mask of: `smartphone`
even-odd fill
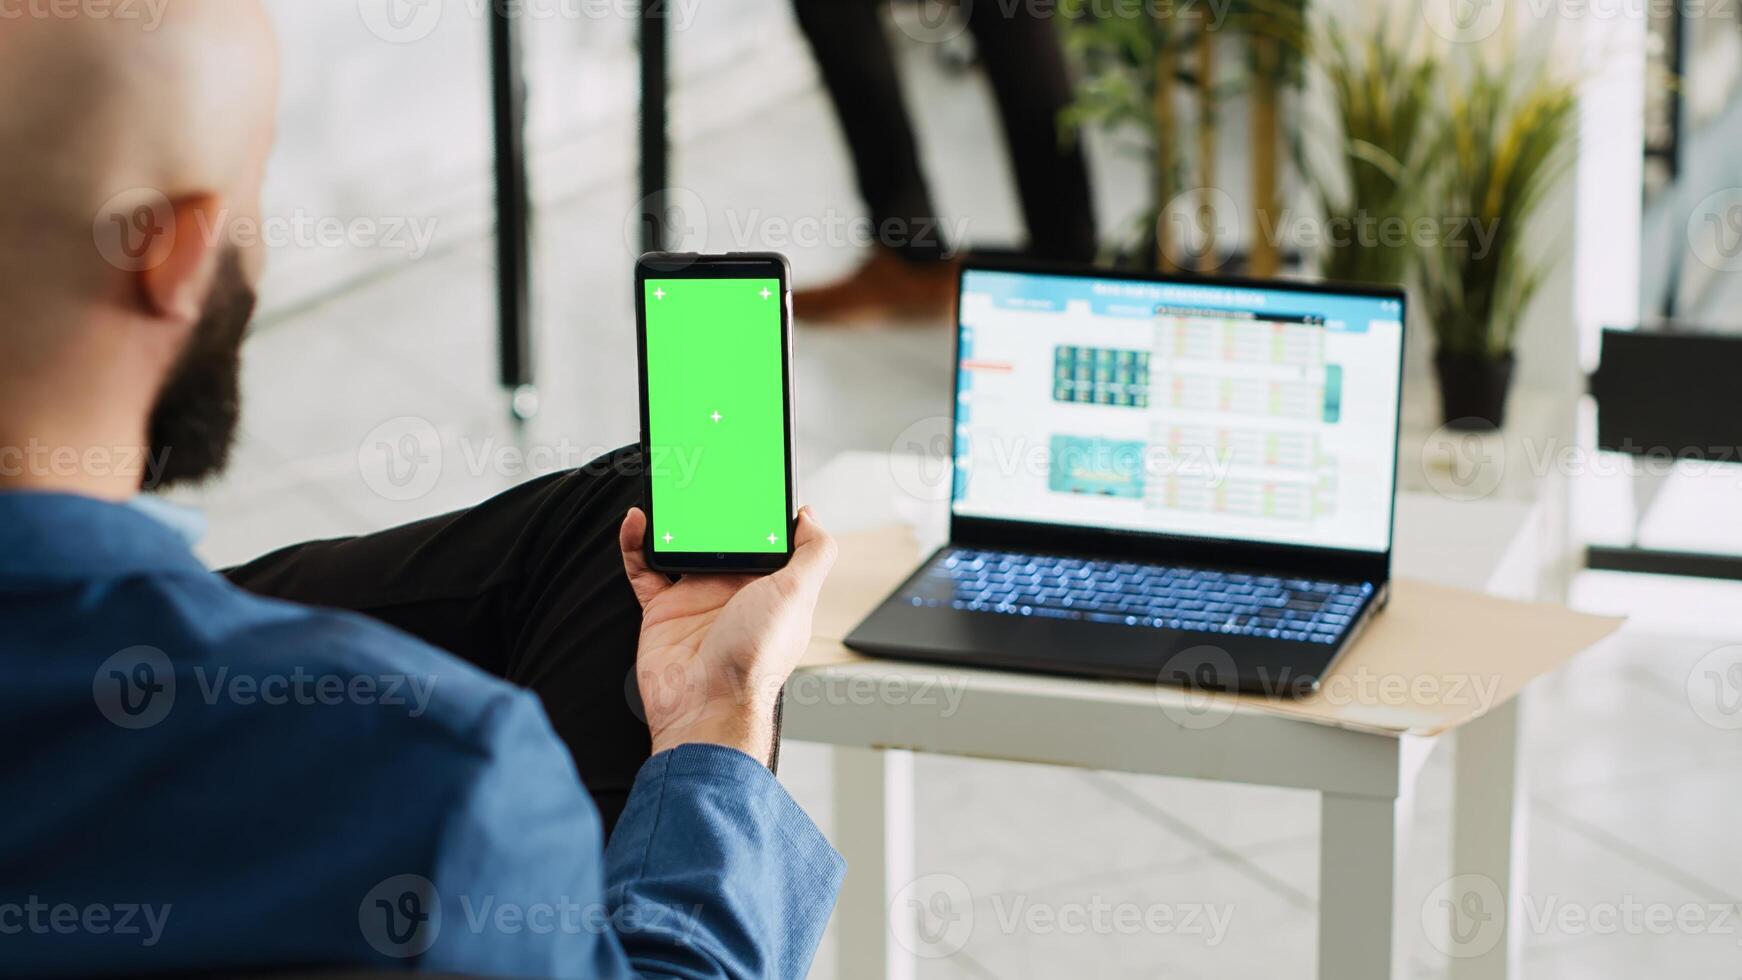
[[[655,253],[641,257],[636,268],[642,431],[649,524],[646,546],[650,567],[667,573],[768,572],[785,566],[792,555],[795,522],[790,270],[785,257],[770,253],[715,255]]]

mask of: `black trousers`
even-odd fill
[[[534,480],[470,509],[370,535],[293,546],[224,573],[237,585],[258,594],[305,604],[349,610],[380,620],[537,694],[601,813],[608,833],[620,815],[637,772],[651,753],[633,670],[642,613],[623,571],[617,532],[628,508],[643,504],[640,450],[626,448],[573,471]]]
[[[1091,261],[1097,252],[1096,228],[1086,164],[1079,143],[1061,144],[1058,118],[1073,96],[1057,25],[1025,3],[975,0],[961,4],[997,101],[1030,238],[1029,251],[1040,258]],[[913,260],[936,259],[951,250],[937,229],[937,214],[920,163],[912,123],[903,102],[894,58],[878,12],[878,0],[794,0],[797,19],[810,43],[847,140],[862,195],[877,226],[880,240]],[[897,230],[894,238],[882,230],[887,224]]]

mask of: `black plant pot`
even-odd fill
[[[1487,431],[1500,428],[1504,424],[1506,404],[1515,363],[1513,355],[1509,353],[1499,358],[1443,352],[1436,353],[1434,361],[1439,381],[1444,421],[1449,428],[1468,431]]]

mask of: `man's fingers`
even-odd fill
[[[816,595],[838,556],[838,545],[816,520],[809,507],[800,512],[794,537],[795,551],[789,564],[774,575],[787,580],[788,586],[801,594]],[[626,574],[639,601],[643,607],[673,585],[667,576],[648,567],[644,547],[648,519],[639,508],[631,508],[620,529],[620,542]],[[753,579],[743,578],[739,585],[748,584]],[[714,576],[721,581],[727,581],[730,576]]]
[[[648,567],[644,550],[647,521],[645,514],[638,508],[630,508],[620,529],[620,545],[626,574],[640,604],[644,607],[673,584],[665,575]]]
[[[794,538],[795,546],[794,554],[788,565],[780,574],[793,576],[804,590],[812,594],[818,592],[838,557],[838,545],[816,519],[810,508],[806,506],[800,513]]]

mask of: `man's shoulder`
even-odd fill
[[[145,722],[125,743],[146,758],[177,757],[212,765],[232,783],[252,783],[243,796],[277,798],[285,786],[314,787],[347,800],[353,815],[392,824],[408,801],[418,801],[431,833],[463,814],[483,788],[535,768],[548,792],[567,800],[582,798],[578,775],[536,696],[390,626],[354,613],[269,599],[241,590],[219,576],[154,576],[127,586],[117,603],[154,621],[152,646],[123,650],[118,670],[98,669],[99,708],[123,730]],[[156,687],[155,715],[124,717],[126,710],[144,703],[145,687]]]
[[[382,624],[350,614],[266,600],[192,573],[115,576],[0,595],[0,643],[17,680],[0,694],[0,735],[33,749],[0,776],[0,798],[23,801],[0,814],[0,879],[32,882],[46,894],[102,882],[111,894],[153,894],[176,918],[145,961],[153,972],[175,973],[245,939],[261,961],[363,962],[374,956],[358,905],[405,876],[418,876],[472,898],[501,895],[557,866],[546,854],[567,847],[578,853],[562,869],[597,858],[599,827],[569,757],[535,697]],[[96,955],[89,948],[46,944],[30,951],[62,969]]]
[[[150,576],[125,585],[127,606],[158,607],[146,614],[158,622],[163,654],[176,676],[204,700],[234,706],[355,708],[360,712],[322,712],[323,724],[348,727],[347,720],[378,730],[385,728],[420,737],[454,740],[469,752],[493,736],[494,718],[516,709],[514,702],[536,701],[531,695],[422,640],[360,614],[266,598],[242,590],[216,574]]]

